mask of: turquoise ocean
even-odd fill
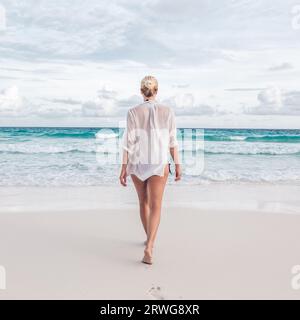
[[[32,128],[0,127],[0,186],[84,186],[118,184],[119,166],[119,143],[124,129],[114,128]],[[199,129],[179,128],[177,132],[178,141],[182,141],[180,151],[183,158],[183,169],[196,154],[201,155],[204,167],[201,173],[193,174],[192,170],[183,175],[182,184],[201,184],[218,182],[237,183],[300,183],[300,130],[230,129]],[[109,161],[103,161],[103,154]],[[169,182],[172,183],[172,175]]]

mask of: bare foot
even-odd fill
[[[152,260],[152,249],[146,247],[146,249],[144,251],[144,256],[142,262],[147,264],[151,264],[153,263]]]

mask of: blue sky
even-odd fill
[[[264,0],[259,1],[241,0],[212,1],[208,0],[187,1],[153,0],[126,1],[120,0],[59,0],[48,1],[40,0],[0,0],[0,125],[100,126],[105,125],[117,125],[125,116],[127,109],[140,102],[139,85],[141,78],[148,74],[156,76],[159,82],[158,100],[173,106],[180,126],[221,127],[273,127],[300,128],[300,122],[300,1]]]

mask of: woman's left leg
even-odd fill
[[[147,236],[147,244],[144,252],[145,254],[143,261],[147,263],[152,263],[152,250],[160,221],[162,201],[163,195],[169,172],[169,165],[166,165],[164,172],[164,176],[157,176],[155,175],[148,178],[147,185],[148,195],[149,193],[150,214],[148,223]]]

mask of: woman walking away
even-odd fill
[[[176,136],[176,125],[174,112],[170,107],[159,103],[156,99],[158,88],[158,83],[155,77],[151,76],[145,76],[141,82],[141,92],[143,99],[142,103],[128,110],[126,126],[123,137],[123,159],[120,177],[120,182],[123,186],[127,185],[127,176],[131,176],[133,182],[138,196],[140,209],[140,216],[147,238],[145,245],[144,255],[142,262],[149,264],[153,264],[153,247],[160,221],[163,194],[170,170],[169,156],[170,154],[175,164],[175,182],[181,179],[181,167],[179,162],[178,147],[178,142]]]

